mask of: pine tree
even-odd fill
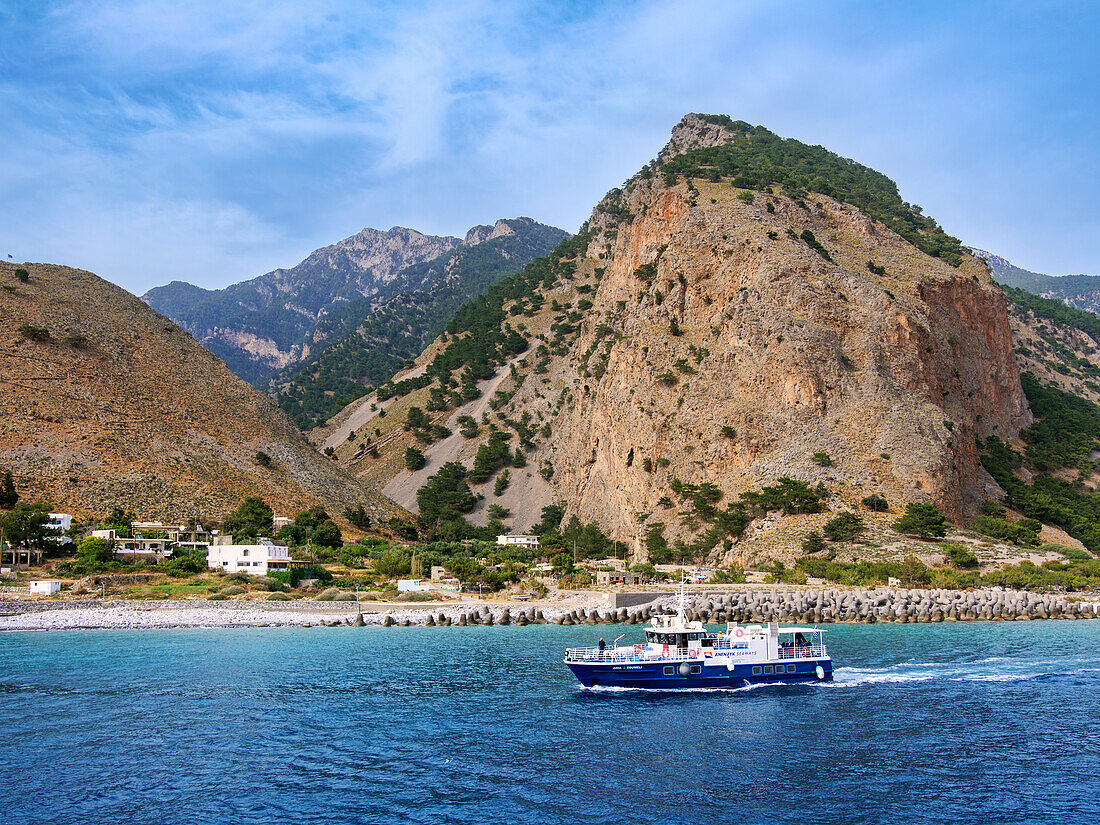
[[[13,478],[10,471],[5,471],[3,480],[0,486],[0,508],[9,509],[13,508],[20,499],[15,489]]]

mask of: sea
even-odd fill
[[[1100,821],[1100,621],[831,625],[827,637],[836,668],[834,683],[684,693],[581,688],[561,662],[565,647],[640,638],[639,627],[599,626],[190,629],[13,633],[0,634],[0,823],[23,823],[431,823],[1092,823]]]

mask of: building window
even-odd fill
[[[242,551],[242,556],[246,557],[249,555],[249,551],[246,549]]]

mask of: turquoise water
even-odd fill
[[[922,625],[837,626],[828,633],[838,681],[830,685],[775,687],[683,694],[580,690],[559,660],[563,647],[639,632],[629,627],[324,628],[37,633],[0,635],[0,823],[602,823],[883,822],[1082,823],[1100,819],[1100,621]]]

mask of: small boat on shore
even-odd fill
[[[584,687],[623,687],[666,690],[694,688],[733,688],[765,683],[784,684],[833,680],[833,667],[824,642],[824,630],[815,627],[781,626],[776,622],[744,625],[728,623],[724,632],[709,633],[701,621],[686,621],[682,587],[679,610],[676,614],[654,617],[645,629],[645,643],[618,645],[621,636],[610,646],[604,646],[567,649],[564,662]]]

